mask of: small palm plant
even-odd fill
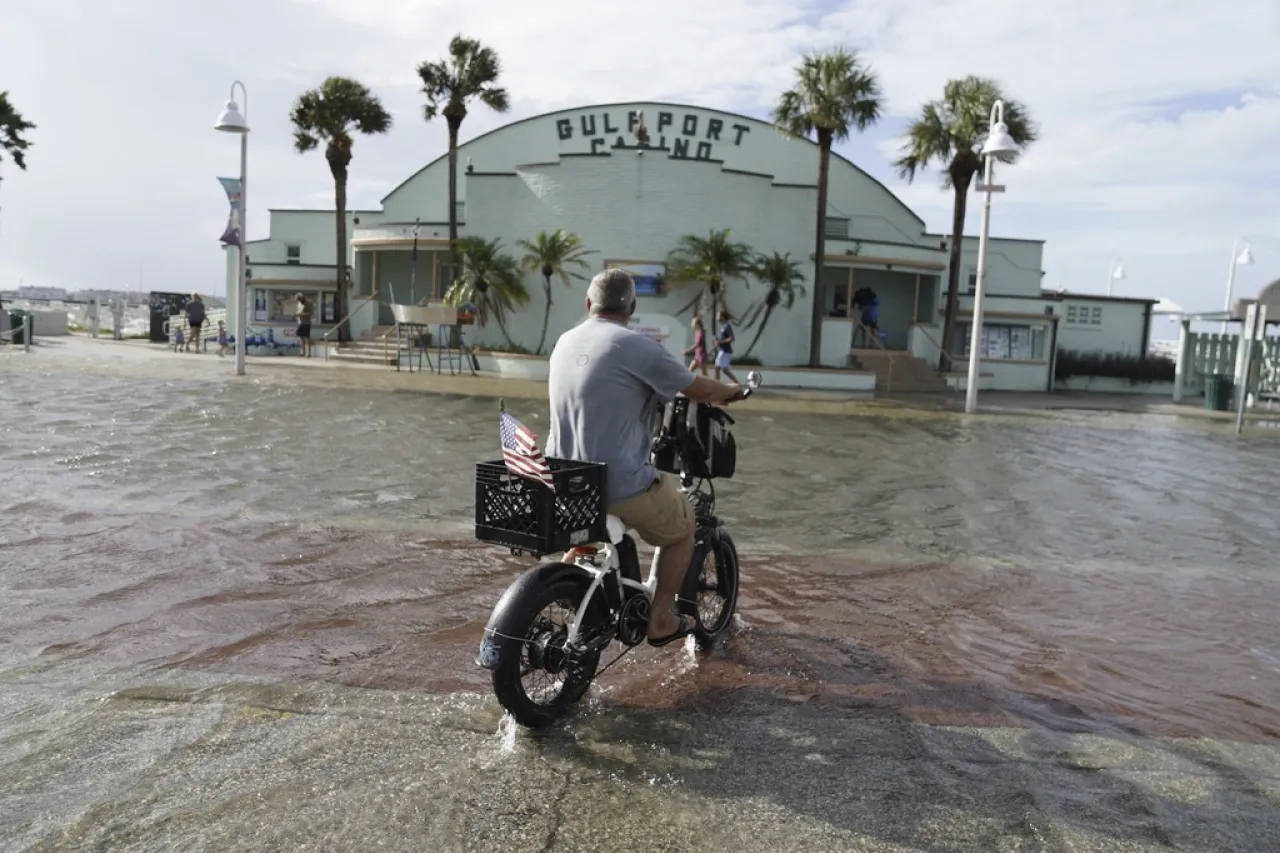
[[[584,257],[595,252],[585,249],[579,235],[558,228],[552,232],[539,231],[533,240],[520,240],[519,245],[526,253],[522,260],[522,267],[526,270],[539,272],[543,278],[545,302],[542,330],[535,353],[541,354],[545,344],[552,302],[552,278],[556,277],[567,287],[571,286],[571,279],[585,280],[585,276],[569,268],[590,269]]]
[[[687,235],[682,237],[667,258],[667,280],[674,285],[701,285],[702,289],[694,299],[677,313],[681,313],[692,308],[699,314],[715,312],[718,308],[729,311],[725,290],[727,283],[734,278],[747,282],[746,276],[753,270],[756,254],[748,244],[731,239],[731,229],[711,229],[706,237]]]
[[[803,297],[807,291],[803,285],[804,275],[797,262],[792,260],[789,253],[780,253],[775,250],[770,256],[759,256],[753,274],[769,288],[765,296],[757,305],[744,325],[749,327],[759,318],[759,326],[744,354],[748,357],[764,331],[771,314],[780,306],[786,310],[791,310],[797,297]]]
[[[502,251],[499,239],[487,240],[477,236],[468,236],[459,240],[457,245],[458,273],[444,297],[445,305],[459,307],[470,304],[475,306],[478,323],[483,326],[490,317],[495,320],[512,350],[517,349],[505,325],[508,312],[530,301],[530,296],[522,281],[522,272],[515,258]]]

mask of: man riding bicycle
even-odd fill
[[[697,402],[723,405],[743,398],[743,388],[694,374],[674,355],[652,338],[626,328],[636,308],[634,281],[623,270],[608,268],[591,279],[586,298],[587,319],[558,338],[549,359],[550,426],[546,454],[551,457],[606,463],[606,511],[637,532],[647,544],[661,549],[653,611],[648,624],[648,642],[659,647],[687,636],[695,628],[693,617],[675,613],[675,600],[693,555],[695,524],[693,509],[679,488],[678,476],[654,470],[651,461],[654,421],[660,408],[680,393]]]

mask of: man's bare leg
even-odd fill
[[[673,610],[674,601],[679,592],[692,558],[694,546],[694,533],[692,529],[686,539],[674,545],[662,548],[658,560],[658,579],[647,632],[648,638],[655,639],[666,637],[676,632],[681,626],[680,618]]]

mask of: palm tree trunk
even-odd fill
[[[762,334],[767,324],[769,318],[774,308],[773,306],[766,306],[765,312],[756,333],[743,356],[749,356]]]
[[[675,316],[678,316],[693,308],[696,314],[702,314],[701,304],[703,297],[701,290],[696,297],[682,308],[675,312]]]
[[[820,150],[814,266],[814,281],[809,348],[809,366],[814,367],[820,366],[821,354],[821,332],[823,316],[825,288],[823,284],[824,266],[826,209],[827,205],[830,151],[832,144],[832,132],[828,130],[818,129],[818,138]]]
[[[949,259],[948,286],[946,307],[941,345],[942,349],[939,359],[938,372],[951,372],[954,333],[958,312],[958,303],[963,245],[963,236],[967,203],[967,195],[971,178],[966,174],[953,174],[953,183],[955,195],[953,211],[953,221]]]
[[[515,351],[515,345],[513,340],[507,329],[501,311],[495,311],[493,315],[509,346],[512,351]]]
[[[335,185],[337,276],[335,298],[335,322],[341,322],[347,317],[347,225],[346,221],[347,191],[345,169],[343,174],[335,179]],[[351,341],[350,323],[344,323],[337,329],[337,341],[346,342]],[[323,313],[317,319],[323,321]],[[322,306],[314,306],[318,309]]]
[[[552,302],[552,289],[550,277],[546,277],[544,283],[544,291],[546,299],[544,310],[544,320],[540,339],[535,354],[541,356],[543,349],[548,329],[549,323],[549,318]]]
[[[458,225],[457,208],[457,180],[458,140],[461,118],[448,117],[449,146],[448,161],[449,165],[448,212],[450,252],[451,260],[456,270],[457,260]]]

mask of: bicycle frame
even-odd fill
[[[623,576],[616,544],[628,530],[617,516],[608,516],[609,542],[591,544],[595,551],[577,556],[573,565],[594,576],[569,626],[566,645],[573,646],[579,642],[579,627],[594,596],[602,589],[606,579],[612,576],[618,585],[619,600],[625,600],[628,589],[644,593],[652,605],[657,586],[659,561],[662,553],[661,547],[656,548],[651,560],[647,579],[641,583]],[[693,480],[682,473],[679,491],[694,504],[696,530],[700,532],[706,527],[715,525],[714,516],[702,514],[700,506],[714,505],[714,492],[709,495],[699,488],[701,481]]]

